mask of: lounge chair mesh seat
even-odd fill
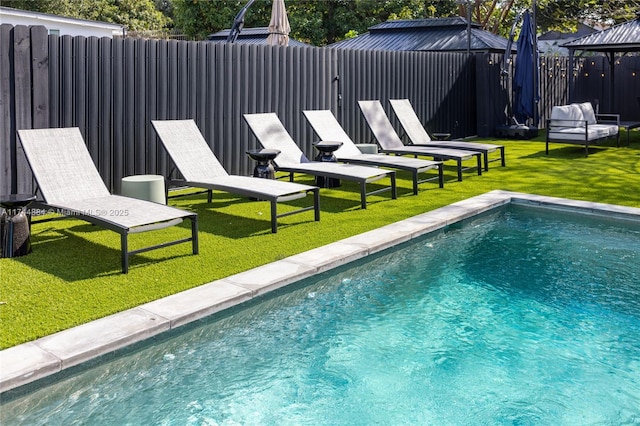
[[[314,218],[317,222],[320,218],[319,207],[319,187],[274,180],[228,174],[208,145],[196,124],[193,120],[154,120],[152,123],[161,141],[184,180],[170,182],[189,186],[208,189],[209,203],[212,199],[212,190],[218,190],[263,200],[269,201],[271,206],[271,228],[273,233],[277,233],[277,218],[311,210],[315,212]],[[306,197],[308,193],[312,193],[314,198],[314,205],[279,214],[277,212],[277,203],[289,201]]]
[[[94,224],[121,234],[121,261],[123,274],[128,272],[130,255],[185,242],[191,241],[193,254],[198,254],[197,221],[197,214],[153,202],[110,194],[91,158],[78,128],[58,128],[52,129],[19,130],[18,134],[43,200],[35,202],[34,206],[53,210],[58,213],[87,221]],[[130,251],[128,249],[128,234],[159,229],[177,224],[186,218],[191,220],[191,237]]]
[[[443,188],[443,162],[412,158],[373,154],[363,154],[344,130],[331,111],[327,110],[307,110],[303,113],[315,132],[321,140],[343,142],[342,146],[333,153],[339,161],[355,164],[379,166],[403,170],[412,173],[413,187],[413,193],[418,194],[418,184],[438,179],[439,187]],[[423,173],[437,168],[438,177],[419,180],[419,173]]]
[[[485,171],[488,171],[489,163],[495,161],[501,161],[501,166],[505,166],[504,145],[490,144],[452,140],[441,141],[433,140],[424,127],[408,99],[390,99],[389,102],[405,133],[408,137],[412,146],[427,146],[460,149],[481,152],[483,155]],[[501,157],[489,160],[489,153],[499,151]]]
[[[367,196],[390,190],[394,200],[397,196],[396,189],[396,176],[394,171],[356,165],[325,162],[313,162],[308,159],[291,137],[275,113],[262,113],[258,114],[244,114],[245,120],[263,148],[280,150],[282,152],[274,161],[277,170],[289,173],[291,182],[294,178],[294,173],[299,173],[358,182],[360,185],[361,207],[366,210]],[[375,182],[388,176],[391,180],[391,186],[375,190],[367,193],[366,188],[367,183]]]
[[[482,162],[481,153],[473,151],[422,146],[404,145],[388,118],[379,100],[360,100],[358,103],[362,113],[383,153],[402,155],[427,156],[441,161],[452,160],[457,162],[457,177],[460,182],[462,179],[462,173],[463,169],[462,162],[468,160],[476,159],[477,163],[477,172],[480,176],[482,172]]]

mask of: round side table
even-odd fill
[[[450,139],[451,135],[451,133],[433,133],[432,135],[436,140],[445,141]]]
[[[253,177],[269,179],[275,179],[275,169],[271,161],[276,158],[280,153],[282,151],[275,149],[256,149],[254,150],[247,150],[246,154],[257,163],[253,171]]]
[[[26,208],[37,198],[31,194],[11,194],[0,196],[0,207],[4,209],[1,215],[0,224],[1,250],[1,256],[8,258],[22,256],[31,253],[32,249],[30,239],[30,216]]]
[[[325,162],[338,162],[334,152],[342,146],[343,142],[337,141],[321,141],[313,143],[313,145],[319,152],[315,159],[316,161]],[[316,176],[316,186],[323,188],[333,188],[342,186],[340,180],[335,178],[326,178],[322,176]]]
[[[165,180],[164,176],[158,175],[133,175],[131,176],[123,177],[121,181],[121,195],[125,196],[154,202],[162,204],[166,204],[166,197]]]

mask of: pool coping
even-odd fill
[[[60,372],[64,370],[175,328],[211,315],[297,281],[337,267],[445,227],[460,221],[510,203],[555,207],[587,213],[597,213],[626,218],[640,219],[640,208],[631,207],[496,190],[351,237],[209,283],[35,340],[0,351],[0,394]]]

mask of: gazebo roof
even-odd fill
[[[614,26],[610,28],[584,36],[567,43],[560,46],[573,50],[608,52],[631,52],[640,51],[640,13],[637,18],[633,20],[620,24]]]
[[[243,28],[235,42],[237,44],[247,44],[266,45],[269,32],[268,27],[258,27],[248,28]],[[209,41],[222,43],[226,42],[230,29],[224,29],[208,36]],[[289,46],[310,46],[310,45],[291,38],[289,38]]]
[[[329,45],[330,48],[349,49],[365,49],[417,51],[464,51],[468,48],[467,27],[467,21],[460,17],[447,18],[406,20],[392,20],[375,25],[369,28],[369,32],[354,38],[345,40]],[[470,51],[503,52],[507,49],[508,40],[481,29],[479,24],[471,22],[471,42]]]

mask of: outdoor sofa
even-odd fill
[[[616,138],[616,145],[619,146],[619,131],[620,119],[618,114],[596,114],[590,102],[574,103],[567,105],[552,107],[551,115],[546,124],[546,154],[549,153],[549,142],[572,144],[585,145],[585,157],[589,154],[589,145],[598,143],[609,138]]]

